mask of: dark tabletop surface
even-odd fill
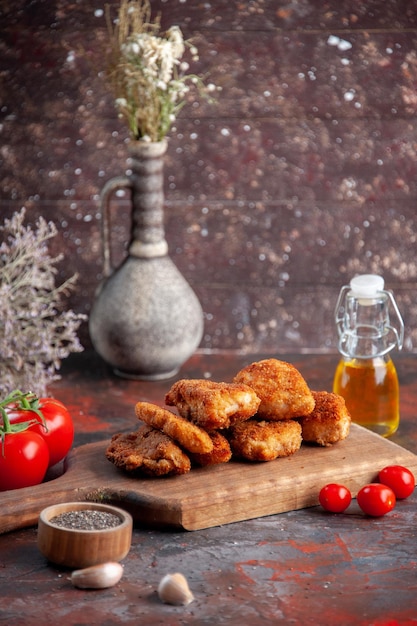
[[[76,590],[70,583],[68,570],[52,565],[38,552],[35,527],[0,535],[0,624],[87,624],[168,624],[174,626],[184,624],[293,624],[403,626],[417,623],[417,497],[414,493],[408,500],[399,502],[393,512],[382,518],[368,518],[357,513],[338,515],[329,514],[315,507],[192,532],[135,528],[131,550],[123,562],[125,575],[116,587],[99,591]],[[142,382],[117,378],[93,353],[70,356],[61,370],[62,379],[53,385],[51,392],[71,409],[76,429],[74,446],[109,438],[115,432],[132,430],[135,402],[142,400],[163,404],[164,394],[174,381]],[[402,354],[394,356],[401,387],[401,423],[391,440],[417,454],[416,408],[417,404],[417,356]],[[181,370],[177,378],[210,377],[214,380],[230,380],[243,365],[268,355],[196,354]],[[277,356],[294,364],[301,372],[312,389],[331,390],[337,355]],[[196,599],[185,608],[161,604],[156,593],[158,583],[167,572],[184,572]]]

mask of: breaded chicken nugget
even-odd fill
[[[253,388],[261,401],[258,411],[257,417],[268,421],[285,420],[309,414],[314,409],[314,398],[306,382],[298,370],[292,365],[286,362],[271,358],[252,363],[240,370],[234,378],[234,382],[243,383]]]
[[[350,431],[351,417],[346,406],[344,398],[337,394],[324,391],[318,392],[312,391],[315,401],[315,409],[308,415],[299,419],[302,429],[302,436],[304,441],[316,443],[325,446],[329,446],[347,437]]]
[[[252,420],[237,424],[228,431],[228,437],[232,449],[233,455],[252,461],[270,461],[280,457],[285,457],[294,454],[301,446],[302,441],[300,424],[296,421],[292,420],[274,421],[260,421]]]
[[[211,452],[199,454],[190,454],[191,461],[201,466],[205,466],[229,462],[231,458],[232,454],[229,442],[228,441],[225,436],[218,431],[214,431],[210,433],[210,437],[213,443],[213,449]]]
[[[138,418],[150,426],[163,432],[174,440],[187,451],[195,453],[208,453],[212,451],[213,447],[213,443],[207,432],[196,425],[183,418],[176,415],[170,411],[157,405],[145,402],[138,402],[135,406],[135,413]]]
[[[226,428],[237,422],[248,419],[256,413],[260,400],[253,389],[241,383],[229,383],[195,379],[183,379],[175,382],[165,397],[166,404],[170,406],[176,406],[181,416],[197,424],[201,427],[209,431]]]
[[[141,473],[151,476],[164,476],[188,473],[191,468],[191,462],[187,455],[165,434],[148,426],[144,425],[134,432],[126,434],[114,434],[106,451],[106,457],[117,467],[129,472]]]

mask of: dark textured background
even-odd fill
[[[358,272],[380,272],[395,293],[406,324],[406,351],[417,350],[416,242],[417,162],[417,2],[413,0],[332,1],[239,0],[154,0],[151,7],[161,11],[163,26],[178,24],[199,49],[201,61],[192,68],[223,88],[215,107],[204,102],[185,106],[171,134],[166,166],[166,234],[172,258],[197,292],[205,312],[204,350],[292,353],[337,350],[333,312],[340,287]],[[55,222],[60,231],[51,248],[66,252],[59,279],[79,271],[78,287],[68,303],[75,311],[88,313],[102,271],[99,194],[106,180],[125,171],[127,131],[116,115],[111,96],[99,72],[103,69],[106,32],[102,1],[91,0],[0,0],[0,214],[2,219],[25,205],[30,222],[40,215]],[[122,198],[113,208],[113,258],[119,264],[129,237],[129,198]],[[86,324],[80,334],[86,348],[89,342]]]

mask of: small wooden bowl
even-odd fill
[[[89,502],[70,502],[50,506],[44,509],[40,514],[38,522],[38,547],[41,553],[50,561],[56,564],[72,568],[82,568],[110,561],[120,561],[127,555],[131,547],[133,520],[129,513],[113,506]],[[83,530],[64,527],[51,523],[51,519],[61,514],[73,511],[85,511],[87,510],[100,511],[110,513],[120,518],[120,524],[113,527],[97,530]]]

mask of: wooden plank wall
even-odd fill
[[[417,6],[415,0],[302,0],[294,2],[287,0],[152,0],[153,10],[161,12],[163,26],[179,25],[198,47],[201,59],[192,69],[222,87],[216,106],[202,102],[185,106],[171,134],[166,162],[166,233],[171,256],[199,295],[205,314],[205,332],[200,349],[275,353],[330,352],[337,348],[333,312],[340,287],[357,273],[380,272],[395,293],[406,324],[405,351],[417,350],[416,245],[417,157]],[[25,205],[30,222],[40,215],[54,221],[60,230],[51,251],[63,250],[67,259],[60,268],[60,280],[77,270],[80,274],[77,290],[68,302],[78,312],[89,312],[102,271],[99,193],[106,180],[125,171],[127,131],[115,114],[112,99],[103,79],[106,30],[101,0],[0,0],[0,214],[3,219]],[[114,204],[112,246],[115,266],[122,260],[129,235],[129,200],[122,197]],[[80,331],[84,346],[90,345],[86,324]]]

